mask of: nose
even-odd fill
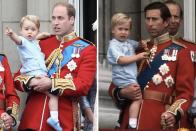
[[[175,19],[173,15],[170,20],[171,22],[175,22]]]
[[[123,28],[122,33],[125,34],[126,32],[125,28],[124,30]]]
[[[53,23],[56,25],[58,25],[59,22],[58,19],[53,19]]]
[[[31,34],[33,32],[30,30],[28,30],[28,34]]]
[[[153,24],[152,19],[146,19],[146,25],[148,26],[152,26]]]

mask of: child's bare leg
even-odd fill
[[[47,123],[51,125],[51,126],[57,130],[61,131],[62,129],[59,122],[58,115],[58,96],[53,95],[49,93],[45,93],[48,94],[46,95],[50,97],[49,101],[48,105],[49,103],[50,116],[47,121]]]
[[[49,110],[52,111],[57,111],[58,113],[58,97],[54,95],[48,93],[47,95],[50,97],[49,101],[48,105],[49,103]]]
[[[138,101],[133,101],[130,106],[129,109],[129,126],[132,128],[136,128],[137,124],[137,120],[139,113],[140,106],[141,104],[141,100],[136,100]]]
[[[137,126],[137,120],[139,113],[140,107],[142,100],[142,99],[138,99],[140,100],[136,100],[132,101],[131,105],[130,103],[129,112],[129,124],[130,128],[136,128]],[[140,97],[142,98],[142,96]]]

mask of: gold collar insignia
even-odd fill
[[[169,33],[166,33],[162,35],[151,40],[154,44],[161,44],[166,42],[167,41],[171,40],[170,35],[169,37]]]
[[[56,36],[57,40],[61,41],[62,43],[67,42],[76,38],[77,36],[75,32],[72,32],[72,33],[62,36],[57,36],[59,35]]]

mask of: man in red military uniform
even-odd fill
[[[168,30],[169,30],[169,32],[172,37],[172,39],[185,45],[190,51],[190,54],[189,52],[194,68],[194,76],[196,76],[196,45],[195,43],[185,39],[186,38],[183,38],[178,35],[178,31],[182,21],[183,17],[183,12],[181,7],[177,2],[173,1],[166,1],[165,3],[166,5],[169,9],[172,17],[171,18]],[[196,114],[192,112],[196,112],[195,104],[193,104],[191,110],[190,109],[192,117],[191,119],[192,121],[193,117],[196,117]],[[196,125],[196,120],[194,120],[194,125]],[[190,123],[191,122],[186,123],[189,125]],[[187,122],[187,119],[184,120]],[[186,113],[185,115],[187,115]]]
[[[0,91],[0,119],[0,129],[1,131],[2,127],[5,129],[10,129],[11,127],[16,125],[18,113],[19,112],[19,108],[20,100],[16,92],[13,82],[12,75],[10,69],[10,65],[9,67],[8,61],[5,55],[1,54],[0,55]]]
[[[194,70],[192,64],[191,58],[189,56],[189,50],[182,44],[178,42],[172,41],[172,40],[167,32],[167,29],[171,15],[168,8],[162,3],[158,2],[154,2],[145,7],[145,12],[146,24],[148,32],[152,38],[150,42],[148,42],[148,46],[150,54],[148,62],[140,62],[144,64],[141,64],[140,67],[141,71],[138,77],[138,82],[140,86],[143,91],[143,101],[140,110],[137,129],[173,129],[181,127],[180,123],[186,112],[191,103],[193,96],[193,84],[194,74],[192,73]],[[116,101],[120,102],[124,102],[124,99],[138,99],[138,87],[136,86],[125,89],[125,88],[120,90],[110,88],[110,94]],[[122,109],[122,112],[120,120],[120,128],[127,128],[128,122],[128,108],[124,106]],[[186,60],[186,65],[183,64]]]
[[[53,94],[59,96],[59,120],[60,124],[64,131],[78,130],[76,129],[79,128],[78,117],[78,98],[83,95],[87,95],[95,77],[96,67],[96,47],[89,42],[76,36],[73,30],[75,18],[75,10],[73,6],[67,3],[60,2],[55,5],[53,9],[52,16],[52,24],[53,30],[55,34],[49,37],[40,41],[40,46],[42,51],[45,55],[46,63],[48,70],[48,77],[39,77],[39,78],[27,76],[20,75],[19,71],[15,76],[15,83],[18,89],[25,92],[29,92],[26,105],[24,111],[22,115],[21,122],[19,126],[19,130],[52,131],[54,129],[48,125],[46,121],[49,116],[48,99],[50,98],[42,92],[49,91]]]

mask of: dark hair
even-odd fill
[[[160,10],[161,16],[161,17],[164,21],[168,20],[171,16],[170,12],[168,8],[164,3],[160,2],[154,2],[152,3],[151,3],[145,7],[144,12],[145,12],[145,16],[146,18],[146,13],[148,10],[152,10],[156,9]]]
[[[182,20],[183,16],[183,12],[182,8],[179,3],[176,2],[172,0],[168,0],[163,3],[167,5],[168,4],[169,4],[178,6],[180,10],[180,17]]]

